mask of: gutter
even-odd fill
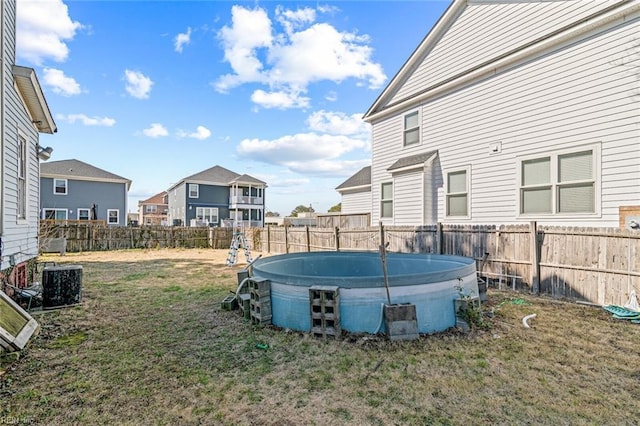
[[[636,18],[640,10],[640,2],[636,0],[629,0],[622,6],[616,5],[594,16],[585,19],[570,28],[558,31],[549,36],[530,43],[527,47],[506,53],[497,59],[473,68],[426,89],[414,97],[403,100],[380,111],[364,117],[364,121],[370,123],[421,104],[430,99],[447,94],[475,82],[497,74],[512,66],[530,59],[561,44],[566,43],[604,26],[623,23]]]

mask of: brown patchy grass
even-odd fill
[[[603,309],[490,289],[485,313],[492,328],[467,334],[453,331],[426,336],[411,342],[392,342],[377,336],[349,335],[338,341],[322,341],[307,334],[251,325],[236,312],[223,311],[219,302],[235,288],[237,267],[225,267],[226,251],[195,250],[147,250],[70,254],[45,260],[84,265],[84,300],[80,307],[34,314],[43,329],[0,381],[0,422],[14,421],[33,424],[132,424],[276,425],[533,424],[638,425],[640,409],[640,326],[612,319]],[[530,330],[522,327],[521,317],[536,312]],[[525,299],[526,305],[512,303],[514,298]],[[268,343],[268,350],[256,348],[257,343]]]

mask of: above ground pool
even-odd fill
[[[270,281],[271,323],[277,326],[302,331],[310,331],[312,326],[310,311],[310,288],[337,289],[339,296],[339,318],[341,329],[351,332],[378,333],[384,331],[383,306],[388,303],[380,254],[376,252],[307,252],[271,256],[258,259],[253,265],[252,280],[266,280]],[[471,258],[447,255],[404,253],[387,253],[387,273],[391,304],[415,304],[419,333],[431,333],[445,330],[455,325],[454,301],[460,294],[478,296],[478,291],[475,260]]]

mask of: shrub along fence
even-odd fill
[[[259,238],[254,237],[254,243],[265,253],[284,253],[329,250],[364,250],[377,251],[382,241],[388,244],[388,250],[392,252],[433,253],[467,256],[475,259],[480,276],[487,278],[492,284],[502,289],[527,290],[537,294],[544,294],[603,305],[609,304],[624,305],[633,291],[640,295],[640,232],[605,228],[542,227],[532,222],[527,225],[494,226],[490,225],[430,225],[418,227],[385,226],[351,229],[295,227],[269,227],[261,229]]]

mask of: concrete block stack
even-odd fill
[[[272,315],[270,291],[270,280],[250,280],[248,284],[250,297],[250,311],[251,323],[261,325],[271,324]]]
[[[339,338],[341,334],[340,315],[340,304],[339,287],[335,286],[312,286],[309,290],[309,295],[311,323],[311,331],[314,336],[326,338]]]

